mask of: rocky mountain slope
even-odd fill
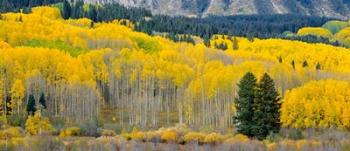
[[[177,15],[194,16],[223,15],[231,15],[254,14],[290,14],[307,15],[331,17],[345,19],[350,17],[350,0],[85,0],[86,2],[93,3],[106,3],[117,2],[126,6],[131,7],[142,7],[151,10],[155,14]]]

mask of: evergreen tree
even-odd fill
[[[303,63],[303,67],[306,68],[304,67],[308,67],[308,62],[305,60]]]
[[[251,72],[247,72],[243,77],[238,85],[239,89],[238,93],[238,97],[235,100],[236,114],[234,117],[234,122],[238,132],[253,138],[252,127],[253,123],[254,123],[252,119],[254,113],[253,110],[253,106],[255,95],[256,83],[257,81],[255,76]]]
[[[281,56],[280,55],[278,59],[279,63],[283,63],[283,60]]]
[[[253,42],[254,42],[254,35],[253,37],[250,33],[247,37],[248,41]]]
[[[19,22],[23,22],[23,20],[22,15],[20,15],[18,20]]]
[[[94,28],[94,23],[93,20],[90,24],[90,28]]]
[[[238,40],[235,36],[233,39],[233,48],[234,50],[238,50],[239,48]]]
[[[296,61],[292,60],[291,64],[293,68],[294,70],[295,68],[295,62]]]
[[[321,64],[318,62],[316,66],[316,70],[321,70]]]
[[[66,0],[64,0],[62,12],[62,17],[65,19],[69,19],[71,17],[71,13],[72,9],[70,3]]]
[[[28,115],[34,115],[35,111],[36,111],[35,104],[35,99],[33,95],[31,94],[29,97],[26,110],[27,110]]]
[[[210,37],[209,36],[205,36],[203,39],[204,41],[204,45],[208,47],[212,46],[210,44]]]
[[[98,21],[97,20],[97,10],[95,6],[91,5],[89,7],[88,18],[89,18],[94,22]]]
[[[278,93],[275,88],[275,84],[272,78],[266,73],[265,73],[257,86],[256,93],[254,101],[253,109],[254,111],[253,119],[254,123],[252,127],[252,132],[254,136],[260,140],[265,139],[269,134],[274,133],[278,133],[280,129],[280,106],[281,106],[280,102],[280,98]]]
[[[42,105],[43,109],[46,109],[47,108],[46,103],[46,101],[44,93],[42,93],[39,99],[39,103]]]

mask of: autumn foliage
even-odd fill
[[[164,124],[185,123],[192,126],[202,126],[210,129],[231,127],[233,122],[232,117],[236,111],[234,98],[238,91],[237,84],[245,73],[252,72],[260,79],[263,74],[267,73],[274,79],[277,90],[283,99],[282,106],[282,124],[287,127],[332,127],[349,128],[346,99],[348,92],[342,90],[337,93],[340,88],[346,88],[349,81],[350,67],[350,56],[349,49],[322,44],[310,44],[302,42],[277,39],[258,39],[215,35],[210,41],[210,47],[206,47],[203,43],[199,42],[195,44],[183,43],[176,43],[159,36],[152,36],[132,30],[133,24],[122,19],[104,23],[92,23],[90,19],[63,20],[60,15],[58,9],[49,7],[37,7],[30,14],[16,13],[3,13],[0,22],[0,107],[1,115],[14,114],[21,115],[29,96],[33,95],[36,101],[43,92],[47,98],[47,118],[63,118],[66,122],[76,123],[93,120],[99,117],[101,109],[112,108],[119,125],[137,125],[143,127],[159,127]],[[178,138],[171,130],[166,133],[137,133],[132,137],[144,140],[152,139],[158,136],[165,141],[171,141]],[[216,143],[211,138],[220,138],[213,134],[206,139],[198,136],[188,139],[206,141]],[[343,39],[347,38],[348,29],[344,28],[334,35]],[[331,32],[318,29],[309,31],[328,37]],[[319,85],[309,81],[330,80],[326,79],[341,80],[340,84],[320,81]],[[215,49],[215,44],[225,43],[227,47],[226,51]],[[38,132],[33,130],[33,134]]]

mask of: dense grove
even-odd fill
[[[265,109],[263,103],[269,101],[277,107],[281,106],[280,112],[270,112],[278,117],[271,118],[284,129],[334,129],[340,131],[350,128],[349,119],[350,56],[349,49],[323,44],[310,44],[302,42],[278,39],[261,39],[250,37],[246,38],[226,35],[213,35],[211,39],[198,41],[197,43],[175,42],[161,36],[152,36],[135,31],[136,25],[124,19],[107,22],[95,22],[86,18],[64,20],[58,7],[34,7],[29,14],[19,13],[2,13],[0,20],[0,121],[1,127],[0,136],[6,146],[8,138],[15,137],[9,145],[17,148],[16,143],[30,144],[32,140],[27,136],[51,134],[60,136],[52,138],[59,150],[77,142],[64,140],[68,136],[106,136],[90,142],[90,145],[100,145],[101,141],[110,145],[119,146],[115,142],[129,140],[148,143],[190,144],[193,140],[199,144],[228,144],[228,150],[234,144],[249,147],[246,142],[256,144],[257,150],[295,148],[307,150],[312,147],[318,150],[332,148],[339,150],[349,144],[344,133],[338,139],[340,144],[332,143],[332,138],[324,140],[315,138],[305,141],[280,140],[280,136],[268,136],[268,142],[252,141],[241,135],[235,136],[234,118],[238,113],[237,101],[240,97],[241,84],[237,85],[248,72],[260,79],[254,91],[255,103],[259,103],[254,110],[254,119],[267,116],[258,111]],[[171,126],[180,122],[180,128],[163,128],[155,131],[149,130]],[[120,130],[120,128],[138,127],[143,130]],[[117,129],[121,134],[113,138]],[[263,131],[264,140],[269,131]],[[182,124],[189,125],[188,131],[180,131],[188,129]],[[286,135],[289,140],[294,138]],[[38,145],[45,148],[50,146]],[[329,35],[328,31],[322,34]]]
[[[348,21],[331,20],[327,22],[323,25],[319,27],[304,27],[299,29],[296,33],[288,32],[288,31],[284,33],[285,37],[288,39],[307,40],[305,41],[312,42],[317,42],[331,44],[337,46],[350,47],[349,33],[350,27]]]
[[[119,124],[138,125],[156,127],[160,125],[178,122],[215,128],[228,128],[231,124],[234,111],[234,100],[237,89],[236,84],[247,71],[251,71],[259,77],[266,72],[275,79],[278,91],[283,95],[289,90],[301,86],[310,81],[324,79],[348,80],[350,62],[348,50],[321,44],[310,44],[276,39],[260,40],[216,35],[210,42],[210,46],[215,48],[215,44],[225,43],[227,48],[226,52],[206,47],[202,44],[175,43],[160,37],[152,37],[132,30],[133,25],[129,22],[128,27],[120,25],[123,21],[114,21],[110,23],[96,23],[91,28],[91,21],[87,19],[71,20],[62,20],[59,9],[40,7],[32,10],[33,14],[2,14],[0,38],[8,43],[2,42],[5,48],[0,52],[4,101],[19,100],[18,113],[23,109],[29,96],[33,95],[37,101],[43,92],[47,98],[48,113],[49,117],[60,117],[67,118],[71,121],[97,118],[101,106],[117,109],[114,115]],[[17,87],[24,87],[24,92],[17,94],[20,96],[13,97]],[[20,47],[29,43],[29,47]]]
[[[240,36],[266,38],[278,37],[291,39],[283,34],[284,31],[296,32],[301,28],[307,26],[314,27],[321,26],[331,19],[313,16],[311,17],[292,15],[271,15],[267,16],[261,15],[247,15],[223,17],[217,16],[211,16],[203,18],[173,17],[162,15],[152,15],[150,11],[139,8],[127,8],[116,3],[99,5],[101,4],[85,4],[81,1],[57,0],[26,0],[22,1],[16,0],[0,0],[0,12],[18,12],[22,11],[28,13],[33,6],[50,5],[50,4],[61,9],[63,19],[67,19],[71,18],[75,19],[84,18],[88,18],[95,22],[106,22],[118,19],[126,19],[130,20],[136,24],[136,30],[150,34],[155,34],[159,32],[164,32],[174,34],[187,34],[199,36],[206,39],[210,39],[215,34],[220,34]],[[295,39],[310,42],[318,42],[331,43],[321,39],[296,37]]]

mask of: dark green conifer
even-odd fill
[[[251,72],[247,72],[241,80],[237,87],[239,87],[238,96],[235,100],[236,114],[234,117],[234,123],[238,132],[250,137],[253,137],[252,128],[254,122],[252,118],[254,113],[253,110],[253,105],[255,97],[256,82],[257,82],[256,78]]]
[[[253,107],[254,112],[253,119],[254,123],[252,127],[252,132],[254,136],[260,140],[261,140],[265,139],[267,135],[274,133],[278,133],[280,129],[280,105],[281,107],[279,94],[275,88],[275,84],[272,78],[266,73],[265,73],[257,86]]]

